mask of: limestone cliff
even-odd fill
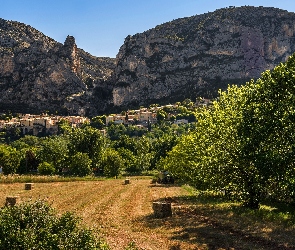
[[[17,112],[30,112],[34,113],[47,111],[65,114],[83,114],[96,113],[104,109],[111,99],[111,89],[104,85],[105,79],[108,78],[113,71],[115,64],[115,60],[110,58],[97,58],[82,50],[77,48],[74,37],[68,36],[63,44],[57,42],[31,27],[22,23],[0,19],[0,112],[9,110]],[[96,87],[103,86],[104,91],[108,91],[108,95],[105,99],[99,98],[96,104],[92,105],[91,100],[96,98],[93,94]]]
[[[295,14],[280,9],[259,7],[243,6],[226,8],[200,15],[174,20],[155,27],[142,33],[127,37],[120,49],[116,59],[95,57],[77,47],[74,37],[68,36],[63,44],[55,41],[30,26],[17,22],[0,19],[0,112],[6,111],[39,113],[46,111],[62,114],[96,115],[100,113],[107,113],[111,108],[120,109],[124,107],[181,101],[187,98],[194,100],[199,96],[209,98],[217,96],[217,89],[226,88],[228,84],[242,84],[252,78],[258,78],[262,72],[284,61],[295,52]]]
[[[127,37],[117,56],[117,65],[115,71],[115,86],[113,90],[113,97],[114,105],[122,106],[177,101],[187,98],[194,100],[199,96],[210,98],[215,97],[219,88],[226,88],[229,83],[241,84],[252,78],[258,78],[262,72],[273,67],[288,58],[295,50],[295,13],[290,13],[286,11],[274,8],[254,7],[246,6],[244,7],[233,7],[221,9],[204,14],[175,20],[161,25],[142,33]]]

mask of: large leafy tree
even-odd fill
[[[85,153],[77,152],[76,154],[69,159],[70,164],[69,167],[69,172],[71,175],[82,176],[86,176],[92,173],[91,166],[91,160],[87,154]]]
[[[36,156],[37,149],[41,146],[41,139],[35,136],[27,135],[26,136],[21,138],[18,140],[11,143],[10,145],[18,151],[20,158],[20,166],[17,172],[20,174],[23,174],[32,171],[36,171],[38,166],[39,162]]]
[[[101,155],[101,151],[102,149],[105,145],[105,140],[98,129],[96,129],[90,126],[86,126],[83,128],[78,128],[73,131],[69,134],[69,146],[70,154],[74,156],[77,152],[86,153],[91,161],[92,161],[92,167],[93,169],[97,168],[100,163]]]
[[[286,63],[278,65],[273,71],[267,71],[255,82],[253,81],[249,83],[249,90],[247,94],[247,100],[243,109],[243,121],[238,128],[238,133],[241,143],[241,152],[239,155],[238,160],[251,168],[251,172],[245,173],[245,188],[250,195],[246,201],[250,206],[257,207],[261,193],[266,192],[268,186],[276,187],[271,192],[282,194],[282,190],[288,191],[284,195],[294,195],[295,188],[294,184],[294,180],[295,132],[295,58],[293,55]]]
[[[97,116],[92,118],[91,121],[90,125],[95,128],[99,129],[103,129],[106,125],[106,117],[105,115],[103,116]]]
[[[258,208],[263,193],[271,191],[280,193],[283,188],[289,194],[294,194],[294,159],[295,125],[294,121],[295,113],[295,59],[293,55],[285,64],[281,64],[272,71],[266,71],[256,82],[252,81],[241,87],[233,86],[228,88],[227,92],[221,92],[218,101],[214,102],[212,108],[204,110],[198,114],[196,130],[183,138],[169,154],[167,160],[160,162],[171,170],[183,178],[192,182],[201,188],[219,189],[224,188],[234,189],[235,193],[240,195],[246,205],[253,208]],[[276,189],[269,187],[270,182],[275,184]]]
[[[194,129],[187,135],[183,136],[174,148],[168,153],[169,157],[164,160],[160,161],[159,166],[168,168],[171,172],[202,189],[214,189],[227,188],[234,184],[235,176],[235,156],[238,152],[238,140],[235,126],[241,122],[241,111],[237,108],[232,108],[245,101],[241,90],[236,86],[232,86],[225,92],[220,93],[219,100],[214,102],[211,109],[204,109],[197,114],[198,123]]]
[[[39,159],[40,163],[43,162],[47,162],[51,164],[55,168],[57,172],[61,172],[62,168],[66,166],[66,162],[69,156],[68,143],[68,139],[62,136],[54,136],[52,137],[44,138],[41,143],[41,145],[38,149],[37,154],[37,158]]]
[[[110,177],[115,177],[119,176],[121,172],[124,168],[124,161],[120,154],[114,149],[112,148],[106,148],[103,153],[102,156],[102,160],[101,165],[105,176]]]
[[[154,152],[152,150],[152,139],[145,136],[142,136],[136,140],[136,146],[135,150],[136,156],[136,164],[140,171],[149,170],[151,166],[151,162],[154,156]]]
[[[19,152],[14,148],[10,146],[6,145],[0,145],[0,167],[2,167],[2,170],[4,174],[15,174],[19,168],[21,156]]]
[[[156,165],[156,163],[161,159],[159,158],[164,158],[166,157],[168,152],[176,145],[176,140],[177,138],[175,133],[166,133],[162,136],[154,139],[152,145],[152,150],[154,153],[154,155],[152,159],[151,160],[151,168],[154,169]]]
[[[130,150],[126,148],[122,147],[119,148],[115,150],[120,154],[121,157],[124,161],[124,168],[127,172],[132,173],[140,172],[141,171],[141,167],[137,165],[136,161],[136,157],[134,153]]]

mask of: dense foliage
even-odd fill
[[[162,157],[165,157],[176,143],[177,137],[188,132],[193,126],[192,124],[180,125],[173,124],[169,121],[162,121],[161,124],[154,124],[151,132],[144,128],[130,125],[125,127],[123,124],[112,124],[104,127],[106,131],[106,135],[102,135],[102,131],[94,127],[99,120],[96,116],[90,124],[84,124],[79,128],[71,128],[67,122],[62,120],[59,126],[59,134],[54,136],[42,137],[27,135],[9,144],[0,144],[0,164],[4,174],[17,174],[36,173],[48,175],[52,175],[57,174],[61,175],[82,176],[95,174],[110,177],[118,176],[124,173],[132,174],[139,173],[143,171],[155,169],[157,161]]]
[[[0,249],[4,250],[11,249],[19,250],[22,249],[72,249],[70,250],[79,249],[109,249],[107,245],[94,235],[92,231],[81,226],[78,218],[71,213],[67,212],[59,216],[58,216],[53,208],[43,201],[37,201],[32,203],[22,203],[16,206],[7,206],[0,209]]]
[[[243,201],[245,205],[254,208],[258,208],[261,201],[266,196],[282,200],[290,200],[294,202],[295,194],[294,144],[295,140],[295,59],[293,55],[285,64],[281,64],[272,71],[267,71],[256,81],[250,81],[243,87],[232,86],[225,92],[220,92],[220,96],[211,109],[206,109],[199,113],[197,118],[198,122],[195,130],[182,138],[165,159],[157,164],[168,169],[179,177],[192,183],[198,188],[203,189],[224,190]]]

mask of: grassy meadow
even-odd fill
[[[98,179],[94,178],[78,179],[63,179],[59,177],[33,177],[15,176],[6,177],[0,176],[0,204],[4,205],[7,196],[19,196],[18,202],[22,202],[39,199],[48,201],[60,214],[69,211],[73,212],[82,219],[83,224],[93,229],[109,243],[111,249],[224,249],[259,249],[263,250],[280,249],[295,249],[294,227],[295,223],[295,217],[294,206],[283,204],[265,203],[257,210],[253,210],[242,207],[240,203],[235,203],[227,200],[219,194],[206,192],[198,192],[189,186],[180,184],[164,185],[151,182],[151,177],[131,177],[128,185],[124,185],[124,179]],[[163,219],[155,218],[152,208],[152,201],[171,201],[173,216]],[[25,190],[24,182],[34,182],[33,190]]]

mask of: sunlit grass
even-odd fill
[[[117,249],[118,244],[126,246],[133,240],[140,246],[151,246],[157,242],[157,248],[139,248],[143,249],[195,249],[196,245],[200,249],[239,249],[243,250],[256,249],[262,250],[277,249],[284,249],[283,246],[289,246],[285,249],[295,249],[295,218],[292,205],[272,202],[263,202],[259,209],[254,210],[246,208],[241,203],[231,201],[220,192],[199,191],[188,185],[181,186],[180,183],[164,185],[151,183],[152,177],[140,176],[130,177],[130,185],[125,185],[122,179],[102,179],[94,177],[77,178],[46,176],[33,176],[43,182],[53,182],[36,184],[32,190],[25,190],[22,183],[8,184],[2,184],[0,202],[4,205],[6,196],[15,195],[20,196],[20,201],[40,199],[48,200],[61,213],[68,211],[73,211],[82,218],[88,227],[97,229],[105,235],[115,247],[112,249]],[[173,216],[163,219],[155,218],[152,212],[151,201],[171,201]],[[25,176],[8,176],[4,178],[16,179],[19,183]],[[62,179],[68,182],[59,183]],[[93,179],[98,181],[82,181]],[[72,180],[82,180],[80,183]],[[164,245],[169,244],[170,248]]]
[[[12,175],[2,175],[1,173],[0,178],[0,183],[6,184],[13,183],[28,183],[32,182],[37,183],[61,182],[83,181],[93,181],[102,180],[103,178],[92,176],[81,177],[65,176],[53,175],[49,176],[41,175],[16,175],[18,174]]]
[[[282,227],[286,226],[294,228],[295,224],[295,211],[294,206],[290,204],[282,203],[271,201],[263,201],[261,204],[259,209],[252,209],[244,207],[242,203],[230,200],[219,192],[211,191],[199,191],[188,185],[184,185],[182,188],[188,191],[189,195],[182,198],[194,206],[196,210],[201,210],[207,214],[207,215],[214,216],[219,219],[223,218],[227,220],[230,216],[231,220],[230,223],[242,224],[246,221],[250,223],[260,224],[262,227],[264,223],[276,223],[277,225]]]

